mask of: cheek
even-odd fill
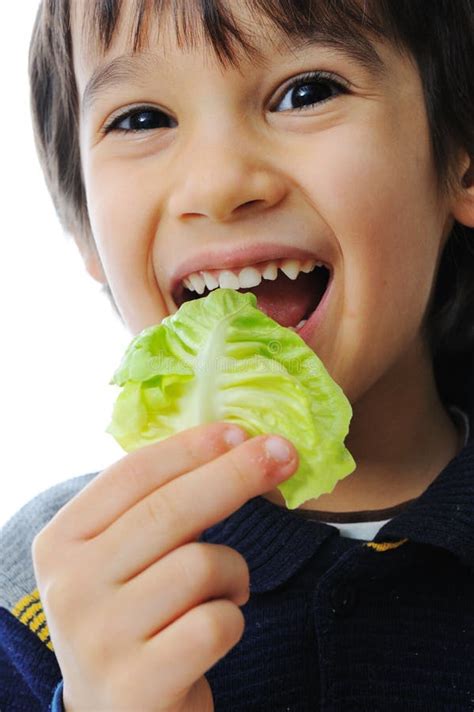
[[[339,254],[336,276],[338,313],[335,320],[339,325],[334,338],[320,344],[320,356],[335,379],[354,400],[394,363],[419,333],[430,295],[438,257],[441,222],[439,218],[428,145],[414,145],[412,139],[369,126],[356,131],[339,127],[332,141],[322,142],[315,168],[311,167],[305,178],[306,193],[311,196],[315,208],[327,227],[328,238],[336,242]]]
[[[168,313],[155,279],[151,254],[159,221],[156,204],[152,199],[151,191],[141,188],[148,183],[135,175],[132,170],[123,171],[112,161],[99,166],[90,163],[85,174],[86,191],[92,230],[111,289],[120,311],[130,329],[134,334],[149,326],[159,322]]]
[[[435,266],[439,244],[439,222],[428,143],[423,141],[415,142],[406,131],[388,128],[383,130],[369,124],[358,130],[348,126],[334,133],[334,140],[326,142],[318,154],[317,171],[313,171],[306,182],[308,190],[314,198],[315,206],[338,243],[348,288],[389,297],[396,300],[398,294],[402,299],[407,290],[423,301],[429,292],[431,275]]]
[[[108,253],[110,247],[116,248],[119,242],[121,250],[135,251],[145,243],[149,228],[148,224],[150,217],[150,198],[139,186],[143,185],[143,181],[130,164],[124,169],[118,160],[101,160],[99,155],[96,161],[91,161],[85,174],[88,205],[95,236]],[[118,239],[124,236],[134,239]]]

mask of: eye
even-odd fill
[[[178,124],[175,120],[162,111],[152,107],[146,106],[141,107],[134,107],[119,115],[112,119],[103,129],[104,133],[116,132],[125,133],[136,133],[156,129],[169,128],[173,128]]]
[[[349,88],[340,81],[335,79],[333,75],[325,72],[318,71],[305,74],[292,81],[290,85],[286,87],[284,94],[274,110],[276,111],[301,110],[315,105],[324,103],[334,97],[343,94],[349,93]]]

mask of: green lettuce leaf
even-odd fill
[[[161,324],[145,329],[131,341],[110,383],[122,387],[114,405],[111,422],[107,430],[126,451],[131,451],[196,425],[213,421],[225,421],[239,424],[252,436],[267,433],[276,433],[288,438],[297,449],[300,459],[299,467],[292,477],[278,486],[289,509],[295,509],[309,499],[331,492],[339,480],[354,471],[356,464],[344,444],[352,414],[351,406],[340,387],[334,382],[317,356],[295,332],[280,325],[257,308],[255,294],[220,288],[213,291],[206,297],[185,302],[176,313],[162,320]]]

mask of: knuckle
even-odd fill
[[[42,581],[51,569],[51,565],[58,552],[52,541],[48,522],[48,524],[34,536],[30,549],[34,571],[38,582]]]
[[[47,609],[47,615],[53,614],[56,620],[61,622],[61,625],[65,624],[70,618],[70,614],[75,608],[74,603],[71,599],[71,592],[73,588],[68,580],[63,577],[57,577],[47,584],[41,594],[41,598],[45,609]]]
[[[226,650],[236,642],[241,636],[243,632],[245,624],[244,616],[238,607],[228,600],[219,600],[213,602],[214,605],[203,606],[200,610],[200,615],[198,623],[199,629],[198,635],[203,645],[207,648],[217,653]]]
[[[193,461],[199,458],[199,454],[202,449],[203,445],[206,446],[208,442],[206,435],[205,425],[200,424],[170,436],[170,441],[176,444],[183,453],[187,461]]]
[[[220,568],[217,552],[213,544],[198,543],[194,542],[188,545],[187,544],[189,560],[189,569],[193,578],[197,577],[199,581],[204,582],[214,581],[219,576]]]
[[[146,469],[144,466],[145,452],[146,448],[141,448],[136,451],[129,453],[121,459],[121,469],[111,468],[109,471],[110,476],[114,479],[114,487],[118,486],[122,486],[128,490],[134,491],[136,483],[142,483]],[[125,477],[121,471],[122,467],[125,472]]]
[[[216,422],[208,423],[202,426],[202,430],[200,432],[200,443],[205,447],[206,451],[212,454],[220,454],[228,450],[228,444],[225,442],[224,437],[225,433],[229,426],[228,422],[218,421]]]
[[[232,450],[228,453],[229,463],[231,473],[240,486],[246,490],[254,491],[259,481],[257,475],[264,478],[272,471],[272,464],[265,450],[266,435],[255,437],[244,445],[239,452]],[[244,457],[241,456],[245,453]]]
[[[208,461],[214,457],[223,453],[227,449],[223,436],[229,424],[222,422],[212,422],[198,425],[179,434],[175,437],[181,437],[180,446],[184,451],[186,462],[195,462],[196,466],[204,461]]]
[[[156,493],[145,498],[145,514],[152,526],[160,532],[164,529],[172,529],[179,526],[180,518],[180,514],[176,505],[176,498],[168,495],[166,488],[162,488]]]
[[[184,460],[189,463],[196,463],[199,459],[199,439],[194,432],[192,437],[188,431],[184,431],[182,443],[180,443],[180,448],[182,451],[184,456]]]
[[[241,639],[245,629],[245,619],[244,615],[238,606],[232,603],[231,604],[231,609],[229,610],[228,633],[230,640],[230,644],[234,645]]]
[[[95,586],[91,582],[87,567],[84,563],[84,559],[71,558],[67,564],[62,565],[51,572],[41,589],[41,598],[47,609],[53,612],[56,618],[80,621],[82,613],[92,607],[91,602],[97,594]]]
[[[237,552],[235,552],[237,556],[236,559],[238,565],[240,569],[239,576],[241,582],[245,588],[245,591],[248,591],[250,584],[250,573],[248,564],[246,560],[242,555]]]
[[[235,559],[236,564],[239,565],[245,575],[249,577],[249,569],[248,564],[244,556],[239,552],[231,547],[227,547],[231,552]]]
[[[226,545],[210,545],[213,546],[217,546],[222,552],[224,556],[229,557],[229,561],[233,572],[233,577],[238,580],[241,585],[249,586],[250,578],[249,566],[244,556],[235,549]]]
[[[228,455],[228,467],[230,471],[229,473],[232,478],[237,484],[238,488],[246,491],[252,489],[251,484],[252,480],[249,475],[252,468],[249,468],[245,461],[243,463],[241,453],[237,454],[232,450]]]

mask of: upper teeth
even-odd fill
[[[273,260],[234,270],[210,270],[194,272],[183,279],[183,283],[188,290],[202,294],[206,288],[211,291],[219,287],[236,289],[243,288],[249,288],[257,286],[261,283],[262,279],[276,280],[279,268],[290,279],[295,280],[300,272],[309,273],[317,266],[324,266],[321,262],[311,259],[303,260],[285,259],[283,260]]]

